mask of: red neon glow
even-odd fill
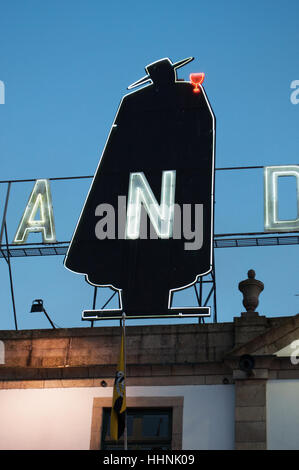
[[[200,89],[199,85],[203,83],[205,77],[205,73],[191,73],[190,76],[190,80],[191,82],[194,87],[193,92],[196,93],[200,93]]]

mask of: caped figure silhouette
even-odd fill
[[[163,314],[169,309],[169,291],[195,282],[197,276],[210,272],[212,267],[213,197],[215,118],[202,85],[199,93],[193,93],[193,84],[177,79],[176,70],[194,59],[189,58],[176,63],[167,58],[154,62],[146,67],[147,75],[131,85],[129,89],[137,89],[123,97],[113,124],[65,259],[65,266],[75,272],[85,274],[88,282],[97,286],[109,285],[121,290],[123,310],[129,315]],[[119,238],[120,224],[117,216],[115,222],[116,239],[98,239],[94,230],[99,218],[96,214],[96,207],[103,203],[112,205],[117,213],[119,196],[127,196],[127,229]],[[183,211],[187,204],[191,209],[191,232],[202,231],[202,243],[194,249],[186,249],[186,234]],[[139,206],[148,217],[148,224],[156,237],[143,239],[138,231],[131,236],[128,229],[129,223],[136,223]],[[162,230],[162,195],[169,198],[166,229]],[[156,203],[157,225],[150,215],[150,209],[146,205],[146,198]],[[202,205],[202,218],[198,219],[194,214],[195,205]],[[173,226],[181,230],[181,237],[173,235]],[[173,203],[181,209],[181,215],[174,211]],[[134,203],[140,202],[129,208],[130,194]],[[129,212],[135,208],[135,215]]]

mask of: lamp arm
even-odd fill
[[[44,307],[43,306],[43,311],[51,325],[53,329],[56,329],[55,325],[54,325],[46,311]]]

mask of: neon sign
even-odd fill
[[[199,84],[200,86],[203,82],[205,77],[205,74],[203,73],[194,73],[190,74],[190,80],[192,84],[194,87],[193,92],[195,93],[199,93],[200,91],[200,89]]]
[[[141,203],[147,202],[148,214],[156,231],[155,233],[162,238],[168,238],[172,236],[177,239],[181,237],[181,225],[176,224],[176,219],[180,219],[180,205],[173,203],[175,196],[175,170],[163,172],[161,192],[161,200],[160,207],[144,174],[140,173],[132,173],[129,180],[129,205],[126,205],[126,196],[119,196],[118,210],[117,214],[121,222],[118,235],[118,239],[137,239],[140,235],[140,221],[142,217],[140,210]],[[282,232],[299,231],[299,165],[264,166],[264,231],[269,232]],[[56,243],[56,236],[50,184],[49,180],[36,180],[35,184],[19,224],[13,243],[18,244],[25,244],[29,234],[35,232],[41,232],[43,243]],[[279,177],[292,176],[296,178],[297,198],[297,217],[289,220],[280,220],[278,214],[279,197],[278,186]],[[114,218],[115,212],[109,222],[102,219],[96,224],[96,233],[97,239],[111,238],[116,239]],[[198,240],[196,240],[196,232],[191,233],[191,225],[189,220],[191,216],[189,206],[185,205],[183,209],[183,227],[186,233],[190,232],[189,237],[185,235],[186,239],[192,240],[192,235],[195,235],[195,246],[188,249],[200,249],[202,245],[202,231],[198,232]],[[203,220],[203,206],[199,203],[195,208],[196,226],[202,226]],[[103,218],[104,212],[108,213],[112,206],[101,204],[96,208],[95,216]],[[107,226],[106,232],[97,229],[101,222]],[[35,220],[38,210],[40,211],[41,219]],[[114,223],[113,228],[109,227],[109,223]]]
[[[36,232],[42,232],[43,243],[56,243],[56,237],[51,194],[49,181],[45,179],[38,179],[35,183],[19,225],[13,241],[16,244],[22,244],[26,242],[29,233]],[[38,210],[40,213],[40,219],[35,220]]]
[[[65,266],[70,270],[83,275],[90,284],[100,286],[111,285],[122,294],[122,306],[127,315],[161,314],[169,309],[169,300],[172,292],[197,281],[198,277],[210,273],[213,266],[213,238],[215,118],[202,84],[204,74],[192,74],[193,83],[177,79],[177,70],[194,59],[190,57],[174,63],[167,57],[145,66],[146,75],[128,87],[132,92],[123,97],[118,110],[65,258]],[[119,237],[121,217],[117,217],[109,225],[110,216],[118,207],[120,198],[128,198],[124,236]],[[156,236],[144,237],[143,213],[149,218],[150,228]],[[176,217],[177,208],[182,209],[183,217]],[[96,215],[102,217],[94,227]],[[194,242],[184,243],[191,235]],[[108,226],[106,238],[103,230]],[[118,237],[114,238],[112,233],[117,233]]]
[[[285,166],[269,166],[264,168],[264,227],[265,231],[286,232],[299,230],[299,165],[287,165]],[[278,177],[294,176],[296,178],[297,200],[297,218],[290,220],[279,220],[278,215]]]
[[[159,205],[144,174],[142,173],[131,173],[130,178],[128,199],[127,216],[126,239],[138,239],[140,234],[141,210],[141,201],[146,210],[158,236],[163,239],[168,239],[172,236],[173,230],[173,225],[175,194],[175,185],[176,171],[163,171],[162,175],[161,204]]]

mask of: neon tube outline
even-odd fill
[[[215,117],[208,99],[203,87],[200,83],[199,86],[208,106],[212,119],[213,144],[212,155],[212,174],[211,197],[211,218],[210,222],[211,226],[210,260],[210,268],[203,273],[196,275],[194,280],[188,284],[180,287],[169,289],[168,308],[170,310],[187,309],[192,307],[180,307],[170,308],[172,297],[172,293],[178,291],[183,290],[195,284],[199,278],[208,274],[212,271],[213,255],[213,242],[214,212],[214,195],[215,151]],[[109,309],[109,311],[123,312],[122,295],[122,288],[118,288],[111,284],[96,284],[90,281],[87,273],[79,273],[68,268],[65,264],[72,243],[83,213],[96,176],[100,168],[101,162],[113,129],[117,127],[116,120],[125,97],[139,91],[139,89],[123,96],[119,104],[114,120],[112,124],[107,138],[98,164],[95,172],[88,192],[84,203],[70,243],[64,259],[64,265],[66,269],[78,275],[85,275],[86,281],[91,285],[98,287],[108,287],[115,291],[118,291],[119,297],[120,308],[116,309]],[[185,82],[175,79],[175,83],[188,83],[192,86],[191,82]],[[153,82],[149,79],[151,84],[146,86],[153,86]]]

